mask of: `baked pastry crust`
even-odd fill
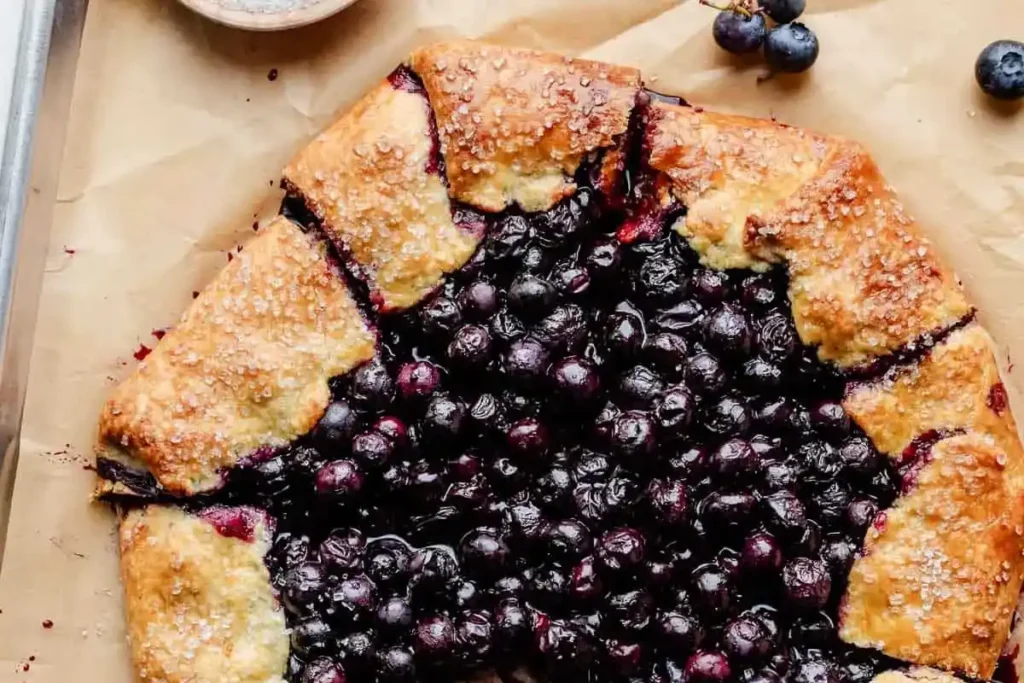
[[[276,219],[245,247],[198,296],[181,319],[131,375],[117,387],[105,405],[100,418],[98,455],[141,465],[171,494],[193,494],[219,486],[223,470],[259,448],[284,446],[313,427],[330,401],[327,380],[373,357],[375,340],[322,244],[282,217]]]
[[[855,561],[840,613],[840,637],[848,643],[875,648],[906,661],[960,671],[976,677],[991,677],[1002,646],[1006,640],[1024,574],[1021,558],[1021,535],[1024,530],[1024,516],[1017,487],[1006,472],[1007,454],[992,437],[970,431],[939,441],[912,466],[903,484],[907,490],[890,509],[881,513],[867,534],[862,556]]]
[[[820,359],[845,367],[864,365],[914,343],[924,335],[953,326],[972,311],[954,275],[943,263],[883,179],[871,157],[860,145],[837,137],[828,137],[762,120],[654,103],[646,132],[651,166],[672,178],[674,194],[688,207],[687,216],[675,226],[710,266],[718,268],[749,267],[762,268],[771,263],[785,263],[790,275],[790,300],[799,335],[804,343],[817,346]]]
[[[385,80],[302,150],[283,171],[286,184],[301,195],[310,209],[321,221],[325,231],[368,284],[378,306],[385,310],[402,309],[414,305],[438,285],[444,275],[461,267],[472,255],[482,236],[481,232],[454,224],[448,194],[435,165],[429,106],[421,94],[394,87]]]
[[[938,439],[907,464],[906,492],[868,534],[864,556],[856,560],[842,608],[841,638],[909,661],[988,676],[1005,641],[1022,576],[1021,447],[984,329],[967,321],[972,311],[956,279],[909,217],[865,150],[856,143],[769,122],[652,102],[640,133],[660,206],[673,198],[688,210],[675,227],[713,268],[762,268],[783,263],[789,271],[792,312],[802,341],[817,346],[820,358],[848,370],[912,358],[878,382],[851,385],[844,406],[881,451],[897,459],[924,434]],[[640,86],[636,70],[531,51],[462,42],[419,49],[408,62],[423,84],[383,82],[299,154],[285,170],[285,182],[306,202],[358,277],[366,282],[381,314],[413,306],[470,259],[483,230],[453,219],[460,202],[493,213],[515,205],[526,211],[546,210],[576,189],[573,179],[585,159],[595,163],[601,187],[616,182],[627,152],[626,138]],[[271,225],[200,297],[179,326],[114,394],[100,422],[104,454],[137,456],[169,492],[188,494],[217,486],[221,470],[261,445],[281,445],[311,428],[327,403],[326,380],[372,357],[374,338],[319,245],[282,219]],[[150,661],[152,648],[134,651],[140,671],[180,671],[183,680],[207,680],[186,661]],[[123,554],[132,630],[147,619],[132,615],[135,594],[160,594],[129,569],[139,549]],[[948,679],[948,675],[925,669],[881,674],[877,683]],[[150,534],[144,547],[156,558],[188,535]],[[198,586],[195,602],[225,599]],[[195,582],[214,581],[215,572],[196,567]],[[267,363],[249,366],[257,341]],[[267,301],[286,323],[267,319]]]
[[[572,178],[585,155],[598,149],[614,146],[627,129],[640,85],[639,70],[518,48],[501,47],[472,42],[457,42],[429,46],[412,53],[410,65],[423,81],[435,114],[452,198],[486,211],[497,212],[514,203],[526,211],[546,210],[576,189]]]
[[[264,515],[253,509],[243,511],[251,520],[251,538],[229,537],[219,532],[212,523],[174,507],[153,505],[128,512],[120,525],[119,540],[130,644],[139,680],[156,683],[282,683],[289,647],[284,615],[272,593],[269,574],[263,562],[272,534]]]
[[[947,673],[927,667],[913,667],[906,671],[891,670],[880,673],[872,679],[872,683],[957,683],[960,679]]]

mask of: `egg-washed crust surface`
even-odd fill
[[[104,407],[100,418],[98,456],[140,464],[169,493],[186,496],[218,487],[224,470],[259,448],[286,446],[291,440],[313,428],[329,401],[328,379],[345,372],[373,356],[375,338],[327,254],[325,245],[280,216],[265,227],[205,288],[147,358],[113,392]]]
[[[263,522],[256,522],[251,538],[235,538],[220,533],[212,523],[176,507],[154,505],[129,511],[120,524],[119,541],[130,646],[139,680],[148,683],[282,683],[289,647],[284,614],[274,597],[263,558],[270,545],[272,531]]]
[[[846,409],[881,450],[895,459],[920,433],[938,430],[945,434],[914,469],[906,492],[869,533],[864,555],[856,561],[843,607],[840,635],[850,643],[876,648],[907,661],[983,676],[990,675],[1006,635],[1021,576],[1020,445],[985,332],[976,322],[956,330],[973,312],[954,275],[906,212],[866,151],[855,143],[770,122],[655,102],[650,103],[641,131],[643,158],[687,213],[675,226],[711,267],[763,269],[780,264],[789,270],[792,311],[802,342],[818,347],[819,357],[843,369],[862,370],[927,340],[942,340],[881,380],[849,386]],[[285,171],[286,184],[304,199],[358,277],[365,281],[381,314],[414,306],[467,261],[483,236],[451,219],[461,203],[493,214],[513,205],[528,211],[545,210],[575,190],[573,178],[586,160],[610,178],[620,169],[640,82],[636,70],[519,49],[461,42],[418,49],[407,62],[426,92],[380,85],[298,154]],[[246,381],[232,382],[238,362],[218,359],[219,347],[206,336],[264,327],[261,315],[238,315],[217,305],[242,275],[221,274],[197,300],[205,313],[188,312],[180,325],[115,394],[104,415],[101,432],[106,442],[144,462],[165,487],[188,494],[206,488],[256,442],[280,444],[312,427],[327,401],[326,380],[373,356],[373,337],[335,273],[316,266],[300,287],[305,301],[328,318],[300,322],[331,327],[338,343],[312,359],[280,353],[253,377],[316,378],[316,388],[290,393],[286,404],[307,410],[281,410],[286,427],[274,420],[235,432],[227,425],[249,409],[254,392]],[[215,383],[217,401],[180,403],[176,383],[191,391],[189,367],[211,363],[225,378]],[[182,446],[177,432],[142,418],[188,408],[193,431],[184,432],[200,449]],[[322,264],[294,242],[302,233],[279,228],[299,259]],[[432,164],[432,116],[443,163]],[[915,679],[945,674],[887,672],[878,676]],[[344,305],[317,308],[329,296]]]

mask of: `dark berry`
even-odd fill
[[[402,448],[408,443],[408,429],[405,423],[399,418],[389,415],[385,415],[378,418],[372,425],[374,431],[378,432],[388,437],[396,448]]]
[[[821,556],[828,566],[834,578],[838,580],[845,580],[853,563],[857,549],[857,545],[842,537],[827,540],[823,545],[821,551]]]
[[[341,637],[338,641],[339,650],[343,657],[346,667],[350,670],[354,668],[364,670],[372,665],[376,650],[375,638],[369,632],[357,631]]]
[[[268,562],[271,568],[280,571],[284,571],[293,567],[304,561],[308,558],[310,550],[310,542],[307,536],[295,535],[285,531],[277,536],[269,553]]]
[[[741,13],[730,9],[719,12],[714,21],[712,29],[714,40],[722,49],[735,54],[744,54],[754,52],[760,47],[764,40],[766,32],[766,23],[763,16],[759,14]]]
[[[474,611],[463,611],[456,620],[456,640],[459,658],[463,664],[471,665],[480,664],[489,653],[493,644],[492,626],[489,616],[486,612]]]
[[[329,455],[337,449],[347,446],[357,427],[357,417],[347,402],[343,400],[337,400],[329,404],[313,431],[313,438],[319,450],[323,453]]]
[[[577,296],[586,293],[590,287],[590,275],[585,268],[574,263],[557,265],[551,276],[552,282],[557,290],[567,296]]]
[[[391,585],[401,583],[408,574],[411,557],[411,551],[407,545],[398,539],[390,538],[374,540],[366,546],[364,564],[367,574],[379,585]]]
[[[549,438],[547,430],[537,419],[527,417],[519,420],[510,426],[506,435],[506,442],[510,450],[518,456],[530,459],[536,459],[545,453],[549,444]]]
[[[827,566],[821,561],[804,557],[799,557],[790,561],[784,566],[782,575],[784,588],[787,600],[798,608],[806,610],[819,610],[827,604],[831,590],[831,580]]]
[[[721,306],[709,315],[704,323],[704,336],[710,350],[734,358],[744,358],[750,355],[753,335],[747,317],[736,307],[726,304]]]
[[[638,633],[646,629],[655,615],[654,599],[646,590],[631,590],[624,593],[613,595],[608,599],[607,616],[618,626],[627,631]]]
[[[518,599],[511,598],[500,601],[494,611],[494,638],[497,646],[504,649],[518,649],[530,635],[531,631],[530,619],[527,611],[520,603]]]
[[[639,411],[628,411],[615,418],[609,436],[611,446],[622,456],[631,459],[647,457],[653,452],[656,444],[653,421],[647,413]]]
[[[772,638],[760,621],[752,617],[742,616],[727,624],[722,634],[722,645],[728,655],[737,660],[747,663],[757,662],[768,655],[772,646]]]
[[[492,394],[484,393],[479,396],[472,404],[469,409],[469,416],[473,423],[486,430],[492,430],[500,427],[504,419],[503,407],[499,399]]]
[[[829,616],[823,612],[815,612],[801,618],[794,622],[789,631],[790,640],[801,643],[804,647],[821,648],[828,646],[835,633],[835,625]]]
[[[742,378],[746,386],[755,392],[766,393],[776,390],[782,383],[783,377],[782,370],[775,364],[759,357],[755,357],[745,362],[742,367]]]
[[[749,431],[752,424],[751,412],[745,403],[738,399],[731,396],[726,396],[708,406],[704,412],[703,427],[712,437],[723,438],[730,436],[743,436]]]
[[[416,676],[416,669],[413,654],[407,648],[400,646],[393,646],[377,652],[376,676],[378,680],[387,682],[412,681]]]
[[[578,602],[586,602],[604,594],[604,587],[597,569],[594,557],[588,556],[580,561],[570,572],[569,581],[569,594],[572,599]]]
[[[585,340],[587,335],[586,322],[586,315],[582,308],[573,304],[569,304],[556,307],[552,312],[540,320],[532,329],[531,336],[549,348],[562,353],[578,351]]]
[[[704,638],[704,631],[699,621],[692,615],[680,612],[670,611],[659,614],[656,620],[655,633],[659,643],[665,650],[674,654],[683,655],[688,654],[698,647]]]
[[[377,598],[377,588],[373,581],[364,575],[355,575],[341,580],[334,588],[331,595],[331,603],[328,611],[332,619],[344,624],[351,624],[367,619],[376,606]]]
[[[631,570],[644,560],[646,552],[646,542],[644,537],[638,530],[627,528],[620,528],[607,532],[598,542],[596,549],[596,557],[600,566],[609,571],[616,572]]]
[[[658,368],[667,372],[677,373],[681,371],[688,352],[688,346],[684,338],[676,334],[668,332],[660,332],[648,338],[644,346],[645,356]]]
[[[386,406],[392,398],[394,386],[391,378],[384,364],[377,359],[361,365],[353,374],[352,378],[351,395],[356,402],[369,407],[378,408]]]
[[[467,420],[467,408],[462,402],[442,394],[432,397],[427,406],[421,423],[426,436],[443,440],[454,440],[460,435]]]
[[[325,597],[324,593],[327,585],[327,576],[321,563],[306,561],[292,568],[283,577],[282,602],[287,609],[294,614],[307,613],[316,608]]]
[[[741,475],[749,475],[757,472],[761,462],[748,440],[734,438],[726,441],[711,454],[710,465],[722,476],[731,478]]]
[[[529,274],[540,274],[549,269],[552,260],[550,251],[539,244],[531,244],[526,249],[519,264],[520,271]]]
[[[548,350],[537,340],[530,338],[525,338],[512,343],[505,355],[505,370],[512,379],[524,385],[534,384],[544,376],[548,368],[550,358]]]
[[[591,482],[604,480],[611,471],[611,464],[608,458],[602,454],[590,451],[585,451],[575,462],[573,466],[573,475],[578,482]]]
[[[415,401],[422,400],[430,396],[437,390],[441,380],[441,374],[438,367],[427,361],[417,361],[403,364],[398,372],[397,387],[399,396],[406,401]]]
[[[851,533],[856,537],[862,536],[869,526],[873,523],[878,512],[878,505],[873,500],[867,499],[860,499],[854,501],[849,504],[845,511],[847,526]]]
[[[571,667],[586,668],[593,660],[596,655],[597,648],[590,636],[577,626],[569,622],[559,619],[548,619],[544,616],[543,623],[536,628],[535,634],[537,650],[548,659],[551,664],[557,667]]]
[[[618,312],[610,315],[606,324],[604,338],[607,349],[614,355],[623,359],[633,357],[641,348],[644,341],[644,331],[642,323],[639,318],[629,313]]]
[[[530,227],[525,217],[518,215],[507,215],[499,221],[494,230],[490,231],[486,240],[484,248],[491,257],[498,260],[504,260],[520,256],[525,252],[530,234]]]
[[[619,676],[627,676],[638,671],[644,658],[642,645],[632,642],[627,642],[617,639],[611,639],[605,642],[605,660]]]
[[[459,556],[464,566],[470,571],[478,575],[491,576],[499,575],[508,563],[510,551],[506,543],[496,531],[485,527],[481,527],[468,532],[462,539],[459,546]]]
[[[325,657],[320,657],[307,664],[303,673],[300,683],[346,683],[346,678],[345,673],[341,665]]]
[[[763,0],[761,4],[763,10],[772,20],[779,24],[783,24],[794,21],[805,11],[806,0]]]
[[[1024,98],[1024,43],[1014,40],[998,40],[985,47],[977,59],[975,66],[976,80],[984,92],[993,97],[1003,100],[1011,100]]]
[[[451,549],[445,546],[428,546],[418,550],[412,558],[409,568],[418,584],[428,590],[440,589],[450,583],[458,574],[458,563]]]
[[[526,333],[526,328],[522,321],[507,309],[502,309],[492,316],[490,323],[490,329],[494,338],[507,343],[522,338]]]
[[[757,504],[756,498],[751,493],[730,493],[719,491],[713,491],[701,502],[700,511],[702,518],[709,527],[739,527],[744,525],[747,521]]]
[[[517,463],[516,459],[505,457],[500,457],[492,461],[489,470],[489,480],[494,486],[508,490],[513,490],[518,488],[523,482],[525,478],[525,469]]]
[[[689,509],[685,485],[680,481],[670,481],[655,479],[650,482],[647,489],[647,502],[654,520],[659,524],[669,527],[678,527],[686,523]]]
[[[685,335],[698,330],[705,317],[705,310],[697,300],[686,299],[660,312],[653,320],[653,325],[661,331],[671,332]]]
[[[458,297],[458,302],[464,315],[469,318],[476,320],[482,320],[491,316],[497,309],[498,305],[497,290],[490,282],[479,280],[468,284]]]
[[[349,504],[357,497],[363,487],[364,479],[355,462],[347,459],[343,459],[329,462],[323,465],[316,474],[315,489],[318,500],[324,503],[339,504]]]
[[[732,589],[728,574],[720,568],[712,564],[705,564],[694,570],[692,578],[692,596],[697,607],[703,612],[712,616],[722,614],[728,610],[732,599]]]
[[[833,401],[822,401],[815,406],[810,414],[812,427],[824,436],[828,438],[841,439],[849,434],[851,427],[851,420],[839,402]]]
[[[419,312],[420,321],[424,331],[428,334],[440,337],[446,337],[452,333],[461,322],[461,313],[455,301],[445,296],[436,296],[423,304]]]
[[[464,368],[476,368],[484,366],[490,360],[491,346],[491,339],[490,332],[483,326],[471,324],[460,327],[455,333],[447,349],[448,358],[454,363]]]
[[[454,625],[446,615],[436,615],[422,620],[417,623],[414,631],[412,643],[415,655],[428,661],[434,661],[448,658],[456,645],[456,634]]]
[[[659,256],[645,259],[636,276],[637,285],[640,293],[651,300],[662,303],[669,303],[677,300],[685,294],[686,286],[686,280],[683,275],[680,263],[667,257]]]
[[[532,275],[521,275],[514,280],[509,288],[508,295],[509,306],[517,313],[529,317],[538,317],[548,312],[554,305],[557,298],[557,293],[554,287],[547,281]]]
[[[333,638],[330,626],[323,620],[315,617],[296,624],[291,630],[291,648],[300,655],[314,655],[325,651],[329,648]]]
[[[778,312],[773,312],[763,317],[756,326],[755,347],[762,356],[777,362],[783,362],[791,358],[799,347],[799,340],[791,319],[785,314]]]
[[[695,402],[689,391],[682,386],[671,388],[658,398],[654,406],[654,415],[660,434],[668,438],[680,436],[686,432],[691,422]]]
[[[592,541],[590,532],[585,525],[575,520],[569,519],[555,522],[546,526],[544,536],[547,543],[547,550],[555,557],[565,560],[577,560],[591,551]]]
[[[803,504],[796,495],[789,491],[783,490],[771,494],[763,498],[762,502],[765,509],[766,524],[771,530],[788,538],[793,538],[801,532],[806,519],[806,510]]]
[[[712,396],[721,393],[727,382],[727,376],[719,361],[714,356],[702,352],[694,355],[687,359],[684,372],[687,384],[699,394]]]
[[[664,382],[658,375],[646,367],[638,365],[626,371],[619,380],[619,391],[622,398],[622,404],[626,406],[640,408],[649,406],[664,390]]]
[[[413,622],[413,609],[405,597],[393,596],[381,602],[376,615],[376,626],[379,631],[386,633],[399,634],[410,628]]]
[[[805,71],[811,67],[817,59],[819,50],[819,42],[814,32],[803,24],[798,22],[794,22],[777,26],[769,31],[764,40],[764,53],[768,65],[772,70],[777,72],[796,73]]]
[[[841,683],[842,679],[836,667],[831,661],[818,657],[811,657],[797,663],[787,679],[793,683]]]
[[[881,466],[883,459],[881,455],[867,439],[859,436],[849,439],[840,446],[838,454],[845,467],[860,476],[869,477],[875,474]]]
[[[321,542],[318,549],[318,556],[325,569],[331,574],[342,574],[354,571],[359,571],[362,567],[363,554],[365,549],[365,538],[361,531],[354,529],[335,530]]]
[[[740,558],[740,567],[743,572],[754,576],[763,575],[772,575],[781,568],[783,560],[782,550],[774,536],[766,532],[757,532],[746,539],[743,545]]]
[[[554,363],[551,368],[552,384],[561,397],[566,398],[572,405],[583,404],[588,404],[596,397],[600,387],[600,377],[594,365],[589,361],[581,357],[571,356]]]
[[[769,275],[765,274],[753,274],[744,278],[740,285],[741,299],[746,306],[755,309],[764,309],[774,304],[781,298],[773,284]]]
[[[569,579],[563,570],[558,567],[549,565],[540,568],[535,571],[530,579],[529,588],[532,601],[546,608],[556,608],[562,604],[569,595]]]
[[[731,667],[725,654],[715,651],[698,651],[687,659],[684,670],[687,683],[726,683],[732,675]]]
[[[358,435],[353,439],[351,449],[353,458],[367,471],[380,470],[391,460],[394,450],[394,443],[385,435],[376,431],[370,431]]]

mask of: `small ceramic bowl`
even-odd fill
[[[355,0],[180,0],[181,3],[198,13],[218,23],[237,28],[261,31],[281,30],[310,24],[332,15],[357,1]]]

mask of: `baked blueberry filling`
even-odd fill
[[[333,400],[316,429],[283,452],[263,456],[232,472],[215,501],[264,507],[276,520],[276,537],[267,562],[293,632],[289,679],[305,682],[371,677],[384,682],[458,676],[484,668],[613,680],[835,683],[865,681],[892,662],[840,643],[836,634],[838,602],[866,529],[899,493],[900,475],[851,422],[839,402],[844,381],[799,342],[788,307],[785,273],[716,272],[704,268],[662,214],[656,226],[622,236],[623,215],[587,185],[549,211],[528,216],[514,210],[489,217],[479,253],[427,300],[407,312],[381,316],[379,358],[332,382]]]

